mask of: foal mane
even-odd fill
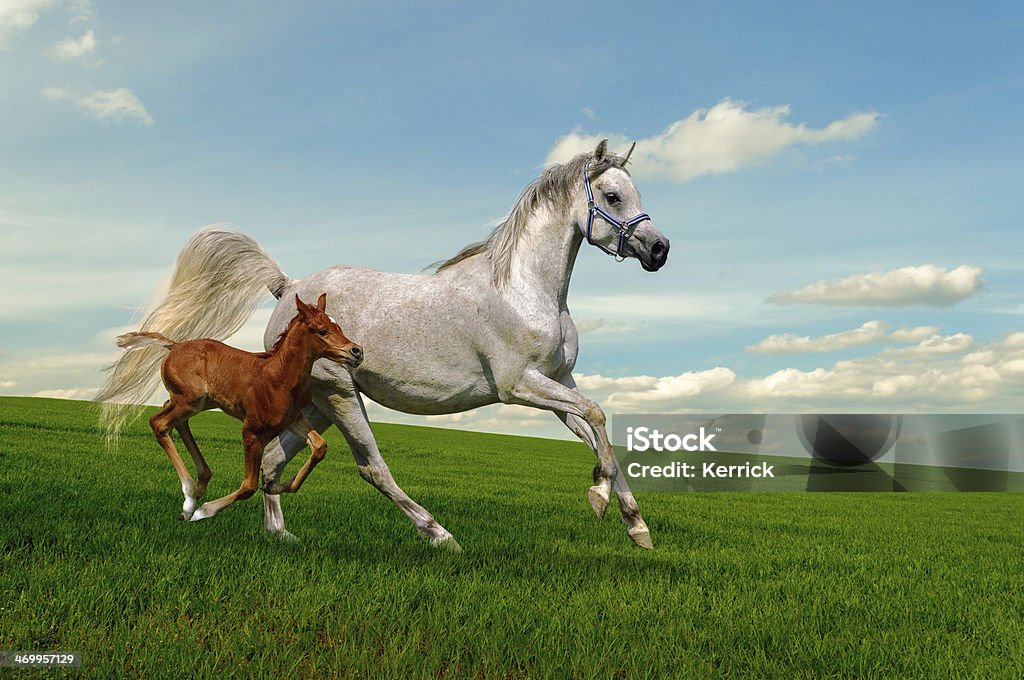
[[[293,327],[300,322],[300,315],[297,313],[289,322],[285,328],[276,339],[274,344],[269,351],[261,353],[263,355],[269,356],[277,351],[284,341],[286,337]]]
[[[570,206],[572,197],[581,180],[584,165],[590,161],[589,175],[592,181],[613,167],[624,169],[626,159],[610,154],[599,160],[594,160],[593,153],[582,153],[565,163],[552,165],[523,190],[508,215],[492,232],[486,240],[468,245],[451,258],[437,265],[435,273],[440,272],[477,255],[485,255],[490,259],[494,284],[500,289],[504,287],[509,280],[514,253],[525,232],[526,223],[539,207],[549,205],[560,211],[567,211]]]

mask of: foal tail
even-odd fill
[[[176,342],[157,332],[131,332],[117,337],[116,342],[117,346],[129,352],[137,350],[146,346],[159,345],[166,349],[170,349],[176,345]]]
[[[180,251],[167,294],[146,316],[137,335],[145,339],[132,341],[132,348],[106,369],[108,374],[95,400],[103,403],[101,422],[109,441],[115,439],[122,428],[142,413],[134,406],[144,404],[160,384],[159,366],[164,355],[155,333],[167,341],[167,335],[182,340],[208,337],[223,340],[238,330],[250,317],[267,290],[279,298],[294,281],[286,275],[272,258],[249,236],[217,226],[208,226],[194,234]]]

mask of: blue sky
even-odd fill
[[[1024,288],[1020,159],[1024,157],[1024,11],[1018,3],[971,5],[924,3],[646,3],[630,8],[611,3],[222,3],[189,6],[70,0],[0,0],[0,262],[7,290],[0,302],[0,393],[88,398],[101,379],[99,368],[116,356],[110,339],[157,290],[187,235],[208,222],[228,222],[257,238],[295,278],[341,262],[412,273],[480,238],[549,160],[607,135],[616,144],[639,139],[634,174],[647,210],[674,242],[669,266],[654,276],[584,248],[574,276],[569,305],[583,330],[577,380],[611,412],[806,410],[1020,412],[1024,406]],[[559,423],[521,409],[493,408],[432,423],[559,436]],[[261,310],[234,341],[256,348],[267,310]]]

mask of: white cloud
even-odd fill
[[[654,412],[686,408],[690,400],[705,393],[720,391],[732,385],[737,377],[732,370],[722,367],[717,367],[698,372],[685,372],[679,375],[662,377],[636,376],[616,378],[579,374],[574,376],[580,391],[597,400],[610,411],[635,411]]]
[[[854,275],[835,281],[820,280],[794,292],[778,292],[769,297],[767,301],[775,304],[808,303],[854,306],[881,306],[898,307],[914,305],[924,305],[948,307],[967,298],[982,288],[984,282],[980,279],[981,267],[962,265],[950,271],[931,264]]]
[[[934,334],[912,347],[906,348],[889,348],[883,353],[888,355],[919,356],[954,353],[966,351],[973,345],[973,339],[970,335],[963,333],[957,333],[949,336],[942,336]]]
[[[787,367],[761,379],[748,380],[742,387],[745,397],[778,412],[780,406],[820,411],[852,404],[861,410],[884,409],[918,412],[932,410],[1019,411],[1024,405],[1024,342],[1018,345],[1017,334],[989,343],[977,351],[961,356],[952,356],[972,347],[973,341],[969,335],[960,333],[950,336],[934,336],[913,347],[900,350],[888,349],[876,355],[836,363],[829,369],[819,367],[809,372]]]
[[[0,0],[0,46],[5,45],[8,39],[16,33],[29,28],[36,23],[41,12],[54,4],[54,0]]]
[[[96,12],[94,6],[90,0],[73,0],[71,3],[71,9],[72,21],[76,23],[90,23],[94,21]]]
[[[892,332],[888,337],[894,341],[901,342],[916,342],[924,340],[934,335],[936,335],[939,329],[935,326],[920,326],[916,327],[904,327]]]
[[[43,89],[43,96],[54,101],[64,100],[69,101],[95,119],[119,122],[136,122],[147,126],[152,125],[154,121],[142,103],[131,90],[124,88],[112,90],[98,90],[83,96],[77,95],[67,88],[47,87]]]
[[[882,321],[875,320],[866,322],[859,328],[814,338],[807,336],[798,336],[789,333],[772,335],[753,345],[746,347],[746,351],[764,354],[787,354],[791,353],[832,351],[865,344],[885,341],[888,324]]]
[[[63,40],[56,43],[51,48],[50,53],[53,57],[61,61],[68,61],[85,56],[93,52],[97,44],[94,31],[90,29],[85,32],[80,38],[68,37]]]
[[[607,335],[623,333],[631,331],[632,327],[622,324],[610,323],[603,319],[582,318],[574,321],[579,335],[591,334],[594,335]]]
[[[939,338],[936,326],[903,327],[891,333],[886,333],[890,325],[880,320],[872,320],[855,329],[830,334],[815,338],[788,333],[772,335],[753,345],[746,347],[747,352],[772,355],[834,351],[862,345],[887,342],[912,342],[919,341],[930,342],[934,345],[938,339],[960,338],[963,334],[958,334],[949,338]],[[890,350],[893,351],[909,351],[917,348],[911,348],[907,350]]]
[[[746,109],[744,103],[725,99],[709,109],[698,109],[686,118],[672,123],[660,134],[638,140],[631,162],[631,172],[640,177],[656,177],[682,182],[704,175],[724,174],[766,161],[792,147],[799,145],[816,145],[832,141],[857,139],[877,126],[879,116],[877,112],[856,113],[830,123],[822,128],[808,127],[805,123],[793,124],[784,120],[789,114],[789,107],[784,105],[752,110]],[[592,151],[601,139],[608,137],[613,148],[623,150],[631,143],[626,136],[611,134],[587,135],[574,130],[557,141],[547,156],[546,164],[564,162],[579,153]]]
[[[30,396],[63,399],[90,400],[98,393],[98,388],[66,388],[62,389],[41,390]]]
[[[877,354],[807,370],[784,368],[765,376],[743,379],[724,367],[674,377],[632,376],[614,378],[597,375],[575,375],[580,391],[601,403],[607,413],[640,412],[651,413],[696,412],[714,413],[859,411],[922,412],[941,411],[1018,412],[1024,408],[1024,333],[1015,333],[985,345],[974,352],[962,354],[974,344],[969,335],[959,333],[948,336],[934,336],[904,350],[887,349]],[[906,334],[917,338],[917,331]]]

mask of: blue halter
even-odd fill
[[[595,203],[589,175],[589,161],[584,165],[583,178],[588,204],[588,213],[586,231],[587,242],[613,257],[618,261],[623,261],[622,251],[626,241],[632,238],[637,225],[645,220],[650,221],[649,215],[645,213],[640,213],[627,220],[619,220],[601,207]],[[595,216],[598,216],[610,224],[616,231],[618,235],[615,250],[611,250],[593,240],[592,231]]]

